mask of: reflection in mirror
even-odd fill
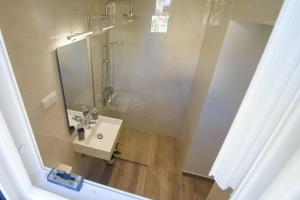
[[[84,116],[84,113],[87,113],[89,109],[93,104],[93,96],[91,84],[91,79],[90,72],[88,48],[86,39],[85,39],[57,48],[57,56],[58,60],[62,86],[65,100],[65,104],[67,111],[68,116],[69,126],[76,126],[80,123]]]

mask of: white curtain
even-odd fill
[[[231,198],[234,199],[246,200],[267,199],[273,200],[280,199],[300,199],[300,82],[300,28],[299,24],[300,18],[300,0],[286,0],[283,7],[263,56],[258,67],[254,77],[232,126],[220,152],[211,170],[210,175],[214,177],[218,185],[223,189],[232,188],[234,192]]]

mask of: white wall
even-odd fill
[[[197,133],[194,137],[192,143],[184,170],[198,174],[204,175],[208,175],[209,170],[213,163],[230,127],[254,73],[270,34],[272,29],[272,26],[249,23],[240,23],[231,21],[228,28],[214,74],[198,124]]]

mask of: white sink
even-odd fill
[[[116,142],[120,131],[123,120],[112,118],[109,117],[99,116],[99,119],[97,120],[97,124],[89,129],[85,129],[85,140],[79,140],[77,135],[72,143],[73,149],[76,152],[98,158],[106,160],[110,160],[113,153]],[[98,134],[102,134],[103,138],[98,140],[97,136]]]

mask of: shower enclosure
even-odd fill
[[[111,41],[110,36],[110,30],[115,29],[115,22],[114,18],[115,12],[115,1],[108,1],[105,5],[104,14],[99,16],[94,16],[88,17],[89,28],[94,31],[91,43],[92,61],[92,68],[93,76],[94,88],[95,107],[104,107],[109,105],[112,105],[116,97],[114,90],[112,76],[113,71],[112,62],[112,48],[122,45],[124,41]]]
[[[90,30],[94,32],[90,41],[91,50],[93,81],[96,107],[101,115],[124,119],[124,127],[145,132],[153,132],[164,135],[177,136],[180,131],[180,126],[196,67],[202,38],[205,24],[199,23],[199,19],[204,19],[208,11],[206,1],[183,2],[178,0],[111,0],[104,3],[102,13],[98,16],[89,16],[89,22]]]

